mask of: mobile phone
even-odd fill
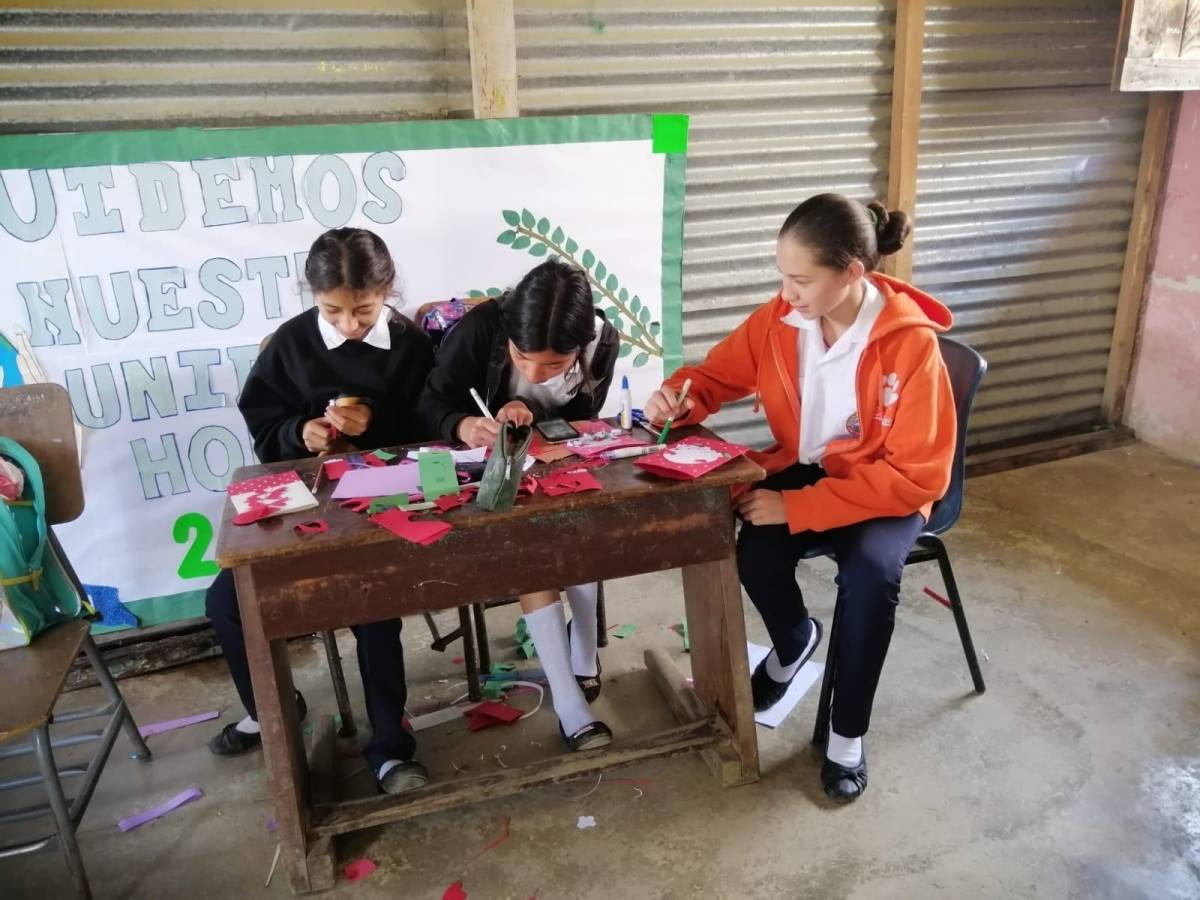
[[[549,443],[560,443],[570,440],[579,436],[579,432],[568,421],[561,419],[550,419],[539,422],[534,426],[540,435]]]

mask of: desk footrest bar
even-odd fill
[[[557,783],[611,768],[688,752],[693,752],[728,743],[728,731],[713,717],[708,717],[638,740],[631,744],[590,752],[565,754],[534,763],[476,777],[434,784],[400,796],[384,796],[334,803],[317,804],[312,807],[309,832],[312,839],[335,835],[521,792],[529,788]]]
[[[42,783],[43,779],[40,773],[27,776],[20,777],[0,782],[0,790],[15,789]],[[60,779],[82,775],[88,770],[81,767],[69,767],[57,770]]]
[[[100,739],[103,735],[103,731],[93,731],[56,739],[52,739],[51,746],[55,749],[77,745]],[[32,743],[13,746],[0,751],[0,759],[5,759],[32,753],[35,751]]]

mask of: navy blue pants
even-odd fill
[[[860,737],[867,732],[874,697],[891,638],[904,562],[925,522],[916,512],[908,517],[874,519],[824,532],[789,533],[786,525],[758,526],[742,523],[737,546],[739,578],[764,621],[782,665],[797,660],[804,648],[803,623],[809,615],[795,575],[798,562],[818,548],[829,548],[837,562],[838,647],[827,647],[827,660],[836,660],[836,685],[832,702],[831,730],[846,738]],[[795,465],[769,477],[755,487],[772,490],[794,490],[813,484],[826,475],[818,465]]]
[[[401,620],[397,618],[369,624],[352,626],[357,642],[357,654],[372,735],[364,750],[368,762],[376,768],[389,759],[409,760],[415,752],[415,739],[402,725],[407,695],[402,648],[400,638]],[[212,622],[240,698],[251,718],[257,718],[235,585],[231,570],[222,570],[206,593],[206,612]]]

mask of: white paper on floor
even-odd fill
[[[788,716],[810,688],[816,683],[823,673],[824,665],[811,658],[796,675],[783,698],[768,710],[755,713],[755,720],[757,724],[772,728],[778,727]],[[758,664],[769,652],[770,648],[748,642],[749,667],[752,672]]]

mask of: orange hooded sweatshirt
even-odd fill
[[[876,518],[906,516],[919,511],[927,520],[933,503],[942,497],[949,484],[956,439],[956,414],[950,381],[939,351],[937,334],[948,329],[953,319],[947,307],[913,286],[876,272],[868,275],[886,299],[858,363],[856,388],[860,435],[830,441],[822,461],[827,476],[810,487],[783,492],[790,532],[823,531]],[[725,404],[755,393],[757,410],[761,404],[776,444],[749,455],[771,474],[797,463],[801,414],[798,381],[797,329],[780,321],[792,308],[777,294],[711,350],[702,364],[679,369],[666,383],[677,391],[687,377],[693,379],[689,395],[696,407],[679,424],[697,424]],[[893,373],[899,382],[886,389],[885,382]]]

